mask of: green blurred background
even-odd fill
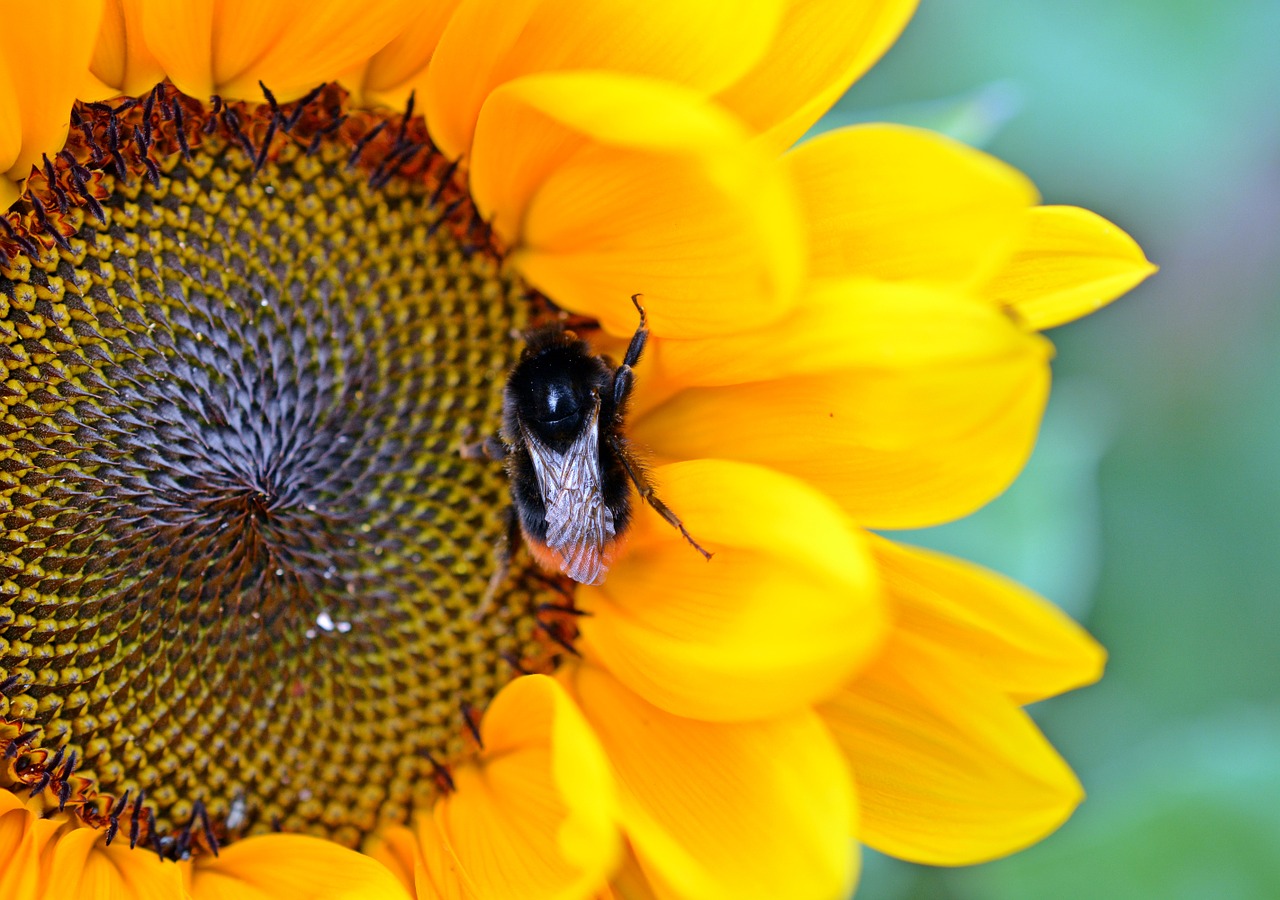
[[[1082,778],[1090,797],[1063,829],[1028,851],[998,862],[959,870],[928,869],[868,854],[858,900],[1129,898],[1244,900],[1280,898],[1280,289],[1280,1],[1086,0],[925,0],[899,44],[833,111],[822,127],[872,119],[935,127],[992,152],[1032,176],[1047,202],[1085,205],[1128,229],[1163,270],[1132,294],[1090,318],[1056,330],[1055,389],[1035,455],[1023,477],[1005,496],[964,522],[906,536],[1009,573],[1062,605],[1104,642],[1112,657],[1101,684],[1039,705],[1033,713]]]

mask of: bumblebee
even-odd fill
[[[679,518],[655,494],[624,435],[627,407],[634,383],[634,368],[640,359],[648,334],[645,312],[638,293],[631,298],[641,318],[621,365],[614,368],[608,358],[592,353],[587,343],[558,323],[542,327],[526,335],[526,346],[505,383],[500,452],[505,456],[515,520],[535,559],[548,571],[558,571],[581,584],[601,583],[632,517],[631,486],[705,558],[712,557],[690,535]]]

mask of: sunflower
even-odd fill
[[[1121,294],[1153,270],[1123,231],[1082,209],[1040,206],[1028,181],[993,159],[926,132],[880,125],[845,129],[788,149],[890,44],[911,14],[913,2],[576,3],[571,0],[261,3],[74,0],[51,8],[13,2],[5,20],[20,35],[0,62],[0,401],[0,592],[0,893],[5,896],[336,897],[843,896],[856,882],[856,841],[920,863],[964,864],[1008,853],[1052,831],[1081,800],[1079,784],[1020,707],[1097,678],[1103,653],[1082,630],[1026,590],[959,561],[898,545],[867,530],[928,526],[967,513],[1003,490],[1027,458],[1047,393],[1050,346],[1036,331],[1074,318]],[[530,327],[559,322],[617,359],[634,329],[640,292],[651,330],[627,424],[662,498],[714,557],[709,563],[652,509],[640,508],[603,585],[575,585],[517,553],[501,567],[508,489],[504,468],[473,451],[502,422],[502,384]]]

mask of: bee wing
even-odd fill
[[[528,429],[520,426],[532,460],[546,511],[547,534],[546,544],[558,559],[561,571],[573,580],[586,584],[598,584],[603,580],[605,572],[604,550],[616,535],[613,514],[604,503],[599,452],[598,418],[600,406],[597,400],[587,425],[563,454],[555,452]]]

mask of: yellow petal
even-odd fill
[[[59,839],[54,850],[45,895],[50,898],[91,898],[95,900],[179,900],[184,896],[182,879],[179,867],[146,851],[131,850],[123,844],[104,846],[105,832],[90,827],[74,828]]]
[[[612,332],[630,335],[637,320],[628,296],[643,292],[654,334],[690,336],[773,321],[790,307],[800,275],[799,227],[792,196],[776,167],[747,142],[739,125],[686,89],[652,80],[604,73],[558,73],[528,76],[496,90],[485,105],[477,131],[471,177],[476,204],[513,249],[512,257],[527,279],[563,307],[598,318]]]
[[[841,693],[819,709],[851,763],[858,786],[861,816],[857,834],[863,842],[882,852],[911,861],[937,865],[972,864],[1005,855],[1037,841],[1060,826],[1084,795],[1075,777],[1027,715],[981,673],[905,634],[895,634],[879,658]]]
[[[0,789],[0,816],[13,812],[20,812],[25,810],[26,806],[18,796],[10,790],[4,789]]]
[[[446,845],[432,816],[428,814],[418,816],[412,829],[398,826],[382,830],[366,849],[366,853],[387,867],[416,900],[465,900],[473,896],[465,886],[456,859]]]
[[[415,833],[408,828],[401,826],[392,826],[383,829],[368,842],[364,852],[387,868],[410,894],[415,894],[415,874],[421,863],[421,853]]]
[[[16,201],[20,195],[20,190],[18,184],[9,180],[6,176],[0,174],[0,212],[4,211]]]
[[[18,182],[9,179],[8,170],[16,159],[22,148],[22,112],[16,87],[10,78],[6,60],[0,56],[0,212],[7,210],[19,194]]]
[[[393,40],[342,80],[353,92],[353,102],[403,108],[412,92],[419,103],[426,95],[427,69],[444,30],[462,0],[434,0],[414,12],[401,31]]]
[[[243,839],[223,848],[217,857],[201,857],[183,865],[190,900],[278,900],[284,896],[293,900],[395,900],[410,897],[395,875],[375,859],[345,848],[333,842],[303,835],[275,834]]]
[[[0,790],[0,896],[22,900],[35,897],[39,883],[40,869],[40,853],[44,842],[37,843],[31,836],[33,815],[29,813],[16,796],[7,790]]]
[[[1081,628],[1056,607],[1016,583],[964,561],[874,537],[871,546],[884,578],[897,630],[911,634],[940,653],[957,655],[984,672],[988,679],[1018,703],[1030,703],[1095,681],[1101,676],[1106,652]]]
[[[0,896],[9,900],[43,900],[50,892],[50,866],[58,839],[68,830],[69,813],[55,813],[46,819],[44,805],[40,798],[19,797],[7,789],[0,788]],[[54,891],[57,900],[63,899]]]
[[[106,0],[106,7],[93,55],[91,70],[95,77],[119,94],[138,95],[148,91],[165,77],[159,62],[146,44],[143,36],[142,11],[145,0]]]
[[[376,3],[357,4],[342,0],[185,0],[179,3],[148,0],[142,11],[143,34],[148,47],[179,90],[201,99],[216,93],[228,99],[262,99],[259,79],[283,102],[298,98],[312,88],[352,69],[388,44],[399,33],[406,18],[419,8],[417,0],[382,0]]]
[[[807,285],[798,303],[784,321],[753,329],[703,338],[653,340],[647,349],[638,377],[641,405],[650,402],[642,395],[654,389],[664,394],[688,386],[719,386],[799,376],[871,369],[888,370],[943,364],[958,364],[1015,353],[1027,346],[1026,336],[1001,311],[959,293],[921,285],[853,278],[817,281]]]
[[[532,675],[510,682],[490,705],[481,727],[485,754],[478,764],[461,767],[453,775],[457,789],[436,805],[435,823],[471,890],[480,897],[565,898],[585,897],[605,880],[618,856],[619,847],[612,779],[599,742],[561,686],[545,676]]]
[[[422,816],[416,829],[422,853],[415,868],[415,881],[418,900],[469,900],[475,896],[468,888],[456,857],[448,846],[434,816]]]
[[[165,3],[160,0],[142,0],[140,20],[144,45],[155,57],[168,78],[183,92],[202,100],[215,93],[217,86],[214,74],[213,48],[214,20],[217,0],[192,0],[182,3]],[[281,8],[261,4],[260,8],[281,13]]]
[[[720,96],[720,100],[760,134],[765,145],[776,154],[796,142],[894,42],[915,10],[915,0],[791,0],[775,41],[756,68]]]
[[[1096,310],[1133,288],[1156,270],[1133,239],[1118,227],[1088,210],[1060,205],[1028,209],[1029,228],[1011,259],[995,275],[980,292],[1003,308],[1011,309],[1028,328],[1042,330],[1066,323]]]
[[[905,327],[877,353],[871,345],[859,345],[869,364],[749,383],[689,388],[636,416],[630,432],[638,444],[651,449],[658,461],[724,457],[764,465],[808,481],[836,499],[859,524],[881,528],[922,527],[964,515],[1003,491],[1021,469],[1032,448],[1048,389],[1048,344],[1003,322],[996,337],[949,348],[935,321],[919,320],[915,328]],[[960,298],[953,319],[978,332],[982,323],[969,317]],[[931,347],[937,361],[922,364],[910,345],[917,340],[927,353]],[[901,347],[906,366],[896,366],[890,359],[894,347]],[[868,307],[882,307],[890,295],[869,295]],[[837,324],[836,317],[811,320]],[[709,356],[708,370],[718,364]],[[831,357],[836,351],[816,351]]]
[[[614,873],[607,888],[601,892],[599,900],[659,900],[659,894],[641,866],[632,849],[628,843],[623,854],[622,862]]]
[[[93,81],[89,65],[103,12],[103,0],[66,0],[52,5],[25,1],[5,5],[3,24],[10,37],[0,58],[0,176],[20,184],[46,153],[51,157],[63,147],[69,128],[71,104]],[[0,190],[0,210],[6,209],[16,195],[10,185]]]
[[[653,704],[675,714],[712,720],[761,718],[805,708],[846,681],[876,647],[885,628],[878,587],[863,542],[834,503],[802,483],[764,468],[716,460],[701,460],[664,467],[652,473],[661,497],[683,520],[691,535],[715,555],[709,562],[684,541],[679,532],[646,507],[627,553],[616,562],[603,586],[579,591],[580,604],[592,614],[579,622],[585,647],[625,684]]]
[[[807,142],[783,157],[801,199],[810,232],[810,267],[816,276],[851,275],[969,285],[989,276],[1010,253],[1026,226],[1025,214],[1038,195],[1026,177],[992,157],[931,132],[894,125],[866,125],[832,131]]]
[[[848,896],[855,877],[856,855],[847,830],[855,809],[852,785],[838,749],[816,715],[809,711],[757,722],[718,724],[677,717],[651,706],[599,668],[584,666],[567,675],[584,711],[605,746],[619,783],[622,821],[641,864],[658,895],[686,898],[832,898]]]
[[[506,82],[525,75],[551,71],[596,70],[648,76],[711,93],[733,82],[760,59],[776,31],[782,4],[779,0],[700,0],[696,4],[674,0],[634,0],[601,4],[595,0],[479,0],[461,6],[441,39],[427,80],[426,109],[433,139],[451,158],[468,154],[481,109],[490,93]]]

